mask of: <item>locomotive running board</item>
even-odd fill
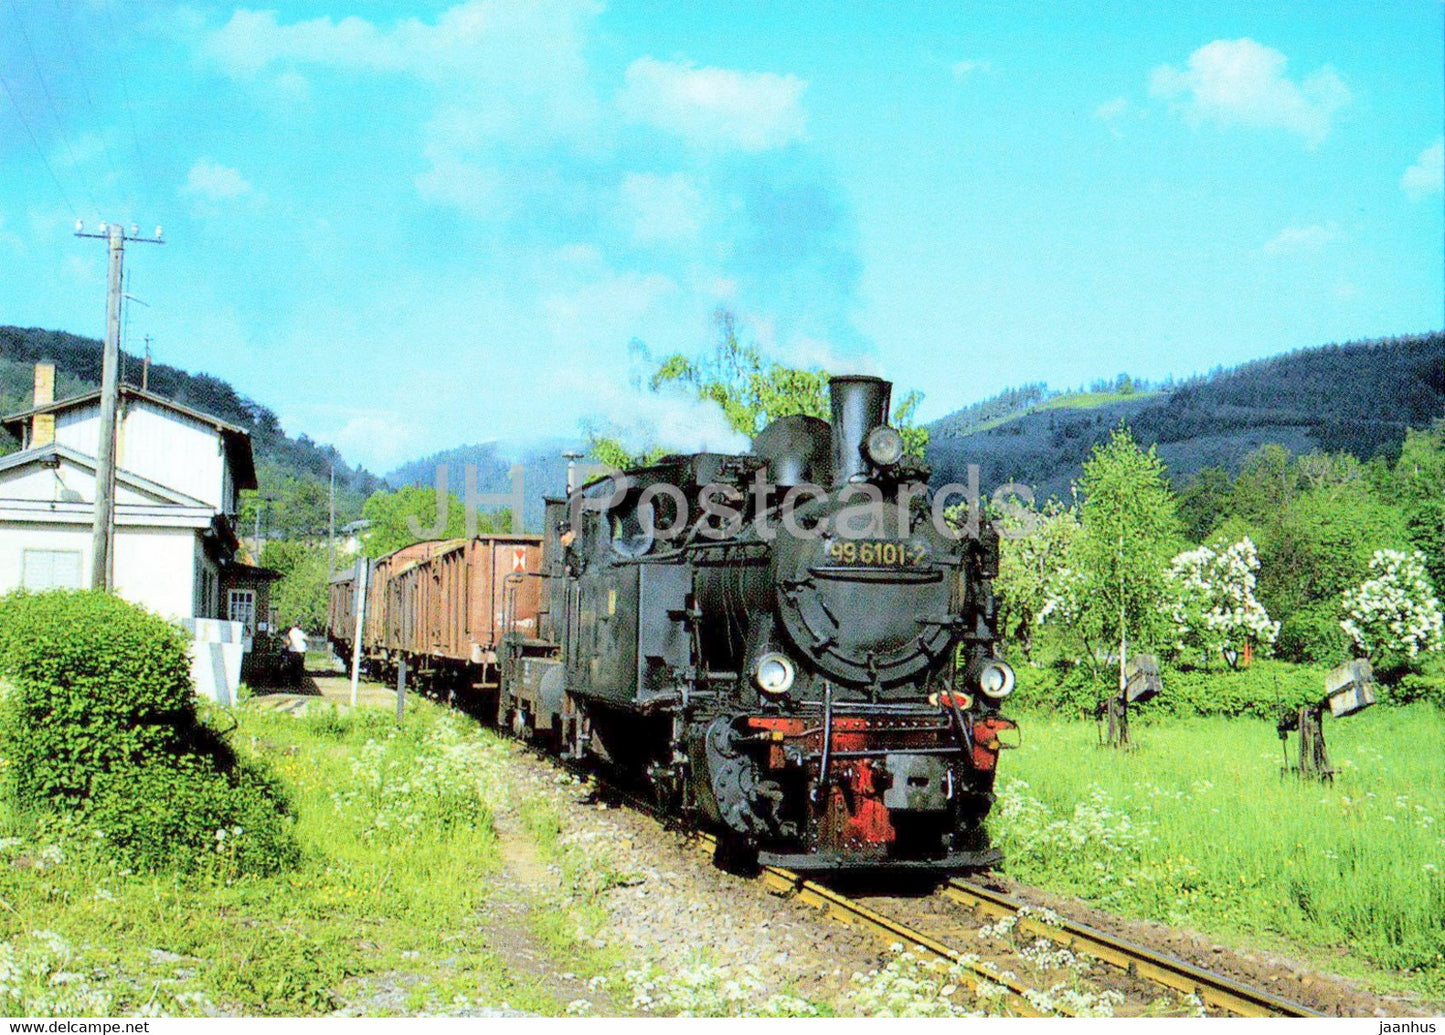
[[[996,866],[1004,859],[1000,849],[991,848],[981,851],[957,852],[933,859],[905,859],[889,858],[863,859],[842,856],[835,853],[782,853],[759,851],[757,858],[761,865],[778,867],[798,872],[889,870],[931,871],[935,872],[988,869]]]

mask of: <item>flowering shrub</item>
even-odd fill
[[[1259,561],[1255,544],[1247,536],[1220,552],[1205,545],[1174,557],[1169,573],[1170,582],[1177,595],[1174,605],[1174,622],[1179,635],[1178,649],[1182,651],[1193,649],[1207,655],[1218,653],[1237,659],[1247,641],[1267,648],[1276,641],[1280,628],[1254,596]]]
[[[446,717],[436,723],[416,750],[406,750],[405,737],[394,727],[366,742],[350,763],[352,782],[332,794],[333,807],[358,830],[363,841],[390,847],[412,841],[422,830],[445,837],[457,831],[472,830],[490,823],[490,814],[483,801],[480,781],[489,768],[485,757],[489,747],[477,737],[464,737],[455,719]]]
[[[1076,802],[1071,815],[1058,817],[1050,807],[1032,795],[1028,782],[1011,778],[1000,787],[989,826],[999,834],[999,844],[1011,862],[1021,865],[1049,865],[1083,882],[1104,887],[1123,886],[1137,870],[1146,850],[1157,840],[1150,825],[1137,822],[1116,806],[1108,793],[1098,784],[1089,785],[1086,799]]]
[[[899,942],[891,946],[892,956],[883,968],[866,974],[856,973],[852,975],[851,1003],[860,1015],[870,1017],[978,1017],[988,1013],[961,996],[960,991],[965,979],[965,969],[957,964],[946,967],[921,960]],[[981,1004],[994,1004],[1004,996],[1006,989],[990,983],[975,993]],[[1001,1004],[993,1006],[996,1012],[1001,1012]]]
[[[1377,550],[1369,564],[1373,577],[1343,594],[1341,626],[1362,652],[1374,659],[1392,661],[1417,659],[1422,652],[1441,650],[1443,639],[1441,606],[1433,591],[1426,569],[1424,556],[1419,551],[1409,554],[1394,550]]]

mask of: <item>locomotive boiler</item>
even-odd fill
[[[505,635],[497,702],[498,721],[522,735],[546,740],[571,757],[599,761],[646,782],[669,812],[717,831],[731,849],[798,870],[913,867],[956,872],[997,862],[985,834],[998,753],[1014,724],[999,712],[1015,678],[999,656],[992,580],[997,573],[998,538],[988,525],[956,529],[945,523],[926,485],[927,472],[905,456],[902,437],[887,421],[891,385],[875,377],[840,377],[830,382],[831,422],[801,415],[778,419],[756,436],[750,455],[703,453],[667,457],[650,466],[608,475],[547,503],[541,571],[509,575],[513,594],[533,577],[542,583],[538,627]]]

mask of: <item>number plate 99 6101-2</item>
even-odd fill
[[[909,542],[839,539],[830,543],[827,548],[827,556],[835,564],[875,567],[913,567],[924,563],[928,557],[926,547]]]

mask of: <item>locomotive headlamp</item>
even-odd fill
[[[904,445],[902,437],[896,429],[886,425],[880,425],[870,430],[865,443],[865,450],[868,457],[875,465],[886,467],[897,463],[903,457]]]
[[[794,683],[796,672],[792,661],[779,652],[769,652],[760,659],[755,670],[755,679],[758,686],[763,692],[773,695],[780,695],[786,693]]]
[[[999,660],[988,660],[979,671],[979,687],[982,693],[991,698],[997,700],[1005,698],[1013,691],[1015,684],[1015,674],[1008,664]]]

